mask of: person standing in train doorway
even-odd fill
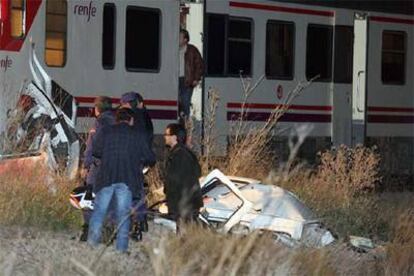
[[[182,122],[189,118],[190,112],[191,100],[194,87],[197,86],[200,81],[203,74],[203,60],[200,53],[197,48],[193,45],[189,43],[190,39],[188,31],[181,28],[179,36],[179,84],[178,107],[179,120]]]

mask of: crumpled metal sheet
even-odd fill
[[[18,107],[11,109],[10,116],[16,116],[15,111],[20,110],[23,114],[15,127],[5,127],[9,131],[2,137],[8,137],[8,140],[11,145],[0,152],[0,173],[13,164],[21,163],[30,168],[30,162],[34,163],[39,162],[39,156],[43,157],[43,161],[49,170],[63,172],[71,179],[75,178],[79,164],[80,146],[78,137],[75,131],[75,123],[77,106],[73,97],[50,78],[39,62],[32,47],[29,63],[32,74],[33,80],[23,85],[20,98],[18,104],[24,104],[24,107]]]

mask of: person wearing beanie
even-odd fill
[[[154,132],[153,125],[150,117],[145,107],[143,97],[139,93],[135,92],[127,92],[122,95],[120,100],[121,108],[127,108],[133,111],[133,115],[134,121],[133,126],[136,131],[144,134],[148,139],[148,143],[150,147],[152,147]],[[142,232],[148,232],[147,213],[147,208],[145,200],[146,196],[144,186],[144,180],[140,184],[139,194],[133,195],[133,209],[135,210],[136,214],[133,219],[132,231],[131,235],[134,240],[140,240],[142,237]]]
[[[127,92],[122,95],[120,101],[121,106],[120,107],[124,108],[128,108],[132,110],[134,114],[134,127],[139,131],[144,131],[147,135],[150,146],[152,146],[154,134],[154,130],[152,121],[148,112],[145,106],[143,97],[139,93],[135,92]]]

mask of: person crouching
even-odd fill
[[[101,167],[98,172],[97,179],[94,189],[96,196],[94,204],[94,210],[90,219],[88,238],[88,243],[92,246],[97,246],[100,242],[103,223],[112,198],[114,197],[115,207],[115,217],[117,224],[116,249],[124,253],[128,248],[128,236],[131,222],[130,215],[132,200],[132,194],[141,194],[138,190],[140,187],[139,182],[144,180],[142,171],[143,167],[155,163],[155,155],[149,146],[145,135],[136,131],[132,128],[133,122],[133,115],[130,110],[123,108],[116,111],[116,124],[111,126],[106,127],[96,134],[93,150],[93,156],[101,160]]]

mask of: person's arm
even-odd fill
[[[92,149],[92,153],[93,157],[100,159],[102,157],[103,153],[104,144],[105,140],[106,127],[101,127],[96,133],[92,142],[93,145]]]
[[[195,65],[194,72],[194,78],[196,82],[196,85],[195,83],[196,86],[201,79],[203,74],[204,69],[202,56],[201,55],[197,48],[194,45],[195,58],[194,67]]]
[[[141,148],[141,162],[143,163],[144,167],[147,166],[154,166],[156,162],[156,158],[155,154],[149,144],[148,141],[144,135],[140,134],[139,135],[139,139],[137,139],[138,143],[138,148]]]
[[[86,148],[84,152],[84,155],[83,166],[85,169],[89,169],[93,162],[92,149],[92,143],[94,138],[95,132],[96,134],[95,128],[92,128],[89,132],[86,144]]]

